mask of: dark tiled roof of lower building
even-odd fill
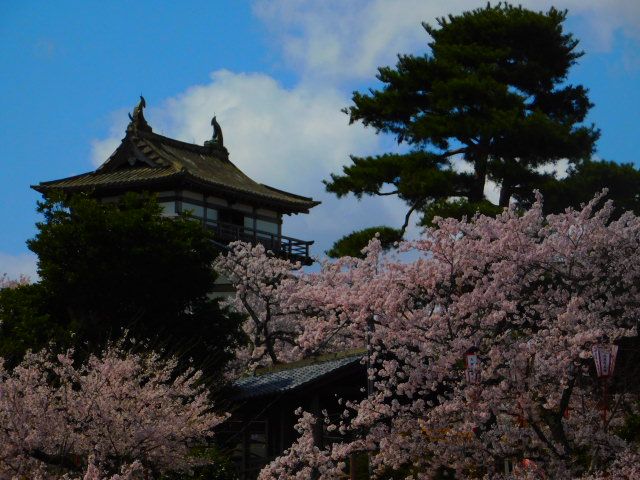
[[[329,359],[319,360],[312,363],[302,363],[299,367],[295,364],[279,369],[241,378],[233,382],[236,389],[235,400],[242,400],[295,391],[311,383],[343,370],[361,363],[363,352],[349,354],[339,358],[333,357]]]

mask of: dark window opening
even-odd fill
[[[219,211],[218,218],[219,222],[231,224],[240,226],[244,226],[244,214],[238,211],[229,209],[223,209]]]

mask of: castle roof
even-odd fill
[[[143,117],[144,98],[133,112],[125,137],[116,150],[100,167],[93,171],[70,177],[40,183],[31,187],[44,194],[51,191],[75,192],[80,191],[93,191],[101,194],[116,193],[126,190],[156,190],[176,188],[192,188],[205,194],[221,196],[276,209],[285,213],[307,213],[309,209],[320,203],[310,198],[283,191],[254,181],[230,161],[227,149],[223,146],[221,130],[214,117],[214,138],[203,145],[190,144],[154,133]]]

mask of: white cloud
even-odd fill
[[[315,239],[314,253],[319,254],[327,250],[335,239],[357,228],[383,224],[400,225],[401,203],[394,199],[338,199],[324,191],[323,180],[349,162],[349,154],[365,155],[382,151],[384,139],[359,125],[348,126],[348,117],[339,111],[347,102],[347,96],[332,88],[321,89],[309,88],[303,83],[291,89],[285,88],[272,78],[263,74],[241,74],[218,70],[212,74],[210,83],[191,87],[176,96],[159,102],[147,97],[148,110],[144,114],[156,132],[189,142],[202,143],[212,135],[210,121],[214,112],[222,127],[225,145],[230,152],[231,160],[243,171],[257,181],[299,194],[313,197],[324,202],[309,214],[285,218],[284,233],[298,238]],[[93,156],[96,165],[101,163],[116,147],[126,128],[127,115],[123,110],[119,115],[126,121],[118,119],[109,138],[93,141]]]
[[[348,103],[347,98],[336,90],[328,88],[321,90],[307,88],[303,83],[292,89],[283,88],[272,77],[262,74],[238,74],[227,71],[216,71],[211,76],[211,83],[193,87],[173,98],[166,100],[159,110],[150,110],[149,117],[162,129],[185,141],[200,143],[212,136],[210,120],[214,112],[222,127],[225,141],[233,162],[249,175],[282,188],[297,189],[302,181],[307,188],[311,179],[318,185],[331,171],[335,171],[348,160],[348,153],[363,153],[375,151],[379,138],[359,126],[348,127],[348,117],[339,110]]]
[[[640,2],[633,0],[590,0],[586,1],[576,0],[566,0],[560,3],[559,8],[568,8],[570,12],[575,12],[585,23],[587,27],[587,32],[593,35],[592,39],[586,39],[584,43],[588,48],[603,51],[607,51],[612,48],[614,35],[619,32],[636,40],[640,40]]]
[[[403,223],[406,206],[395,198],[337,199],[325,192],[321,181],[348,163],[349,154],[363,155],[388,151],[389,141],[358,125],[347,126],[348,117],[339,111],[350,103],[350,95],[343,87],[345,81],[372,79],[379,65],[395,64],[397,52],[424,52],[428,39],[419,22],[426,21],[433,24],[437,17],[485,5],[485,1],[452,0],[445,2],[417,0],[255,0],[254,11],[270,30],[285,59],[300,78],[292,88],[285,88],[270,76],[258,73],[238,73],[222,70],[212,73],[210,83],[193,86],[169,99],[147,99],[149,106],[146,115],[156,132],[189,142],[201,143],[211,136],[210,118],[215,113],[222,127],[232,161],[250,176],[258,181],[321,200],[323,204],[313,209],[311,215],[300,215],[285,219],[285,234],[302,238],[316,239],[315,254],[328,249],[333,240],[357,228],[385,224],[398,226]],[[640,3],[620,0],[561,0],[557,7],[570,9],[571,13],[583,19],[604,48],[618,29],[634,35],[639,31]],[[94,166],[102,163],[117,146],[124,133],[130,106],[115,113],[109,137],[92,141]],[[547,9],[553,2],[528,0],[522,3],[531,8]],[[485,192],[491,200],[497,200],[497,187],[489,184]]]
[[[427,2],[420,0],[380,1],[353,0],[348,2],[340,0],[318,1],[290,0],[260,0],[254,3],[254,11],[271,29],[278,39],[285,58],[306,80],[316,82],[354,78],[373,78],[378,66],[395,63],[396,53],[412,50],[421,45],[425,47],[428,40],[419,21],[434,18],[460,8],[456,5],[466,3],[461,0],[446,2]]]
[[[125,133],[126,127],[128,123],[127,109],[123,108],[109,114],[110,121],[109,136],[103,139],[93,139],[91,142],[91,163],[96,167],[102,164],[115,150],[118,146]]]
[[[553,174],[556,178],[561,179],[568,177],[570,164],[568,159],[562,159],[557,162],[545,164],[537,168],[536,171],[540,173],[544,173]]]
[[[0,276],[5,273],[11,278],[17,278],[21,275],[26,275],[32,280],[38,280],[37,269],[37,259],[35,255],[31,254],[23,254],[13,255],[1,252],[0,253]]]
[[[437,18],[484,6],[486,1],[450,0],[446,2],[418,0],[319,0],[255,0],[254,11],[270,29],[289,64],[308,81],[318,82],[373,78],[378,66],[395,64],[397,53],[425,52],[428,38],[420,24],[421,20],[433,25]],[[583,43],[590,49],[609,50],[615,32],[620,31],[636,38],[640,37],[640,2],[628,0],[525,0],[517,3],[532,9],[545,11],[552,6],[565,9],[585,27],[581,33],[587,37]]]

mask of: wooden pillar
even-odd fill
[[[252,206],[252,214],[253,218],[252,218],[253,238],[253,243],[254,245],[258,243],[257,238],[257,210],[255,206]]]

